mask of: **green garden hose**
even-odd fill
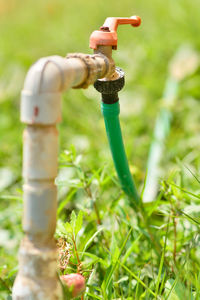
[[[97,91],[101,93],[102,99],[101,108],[104,119],[106,131],[111,152],[114,164],[121,186],[124,191],[129,197],[130,205],[136,208],[140,202],[140,198],[138,195],[137,190],[130,171],[126,155],[121,131],[119,118],[120,108],[119,102],[118,93],[123,87],[125,82],[124,79],[124,73],[122,69],[116,67],[115,71],[117,75],[117,79],[113,80],[97,80],[94,85]]]
[[[134,199],[137,204],[139,203],[139,198],[132,176],[130,172],[128,163],[124,147],[122,135],[121,131],[119,118],[120,108],[119,102],[118,101],[114,103],[109,104],[102,102],[101,104],[101,108],[104,119],[106,131],[109,143],[110,148],[112,155],[116,171],[118,175],[121,186],[124,191],[129,197]]]

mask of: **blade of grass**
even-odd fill
[[[123,258],[122,263],[124,264],[128,258],[129,256],[132,252],[135,246],[135,245],[140,239],[143,235],[144,234],[140,234],[137,238],[131,245],[128,249],[124,257]]]
[[[179,279],[179,277],[177,277],[174,281],[168,294],[166,298],[166,300],[170,298],[169,297],[171,294],[177,283]]]
[[[164,247],[163,249],[161,258],[160,263],[159,270],[157,278],[156,287],[156,298],[157,300],[157,296],[159,291],[159,287],[161,276],[162,271],[163,267],[165,254],[166,248],[167,239],[168,235],[169,225],[169,220],[171,219],[168,219],[167,228],[165,238]]]
[[[61,201],[57,210],[57,217],[59,217],[63,209],[66,205],[71,199],[76,192],[76,189],[72,189],[68,195],[67,196],[65,200]]]
[[[185,164],[184,166],[196,180],[200,185],[200,181],[199,178],[195,175],[197,174],[194,174]]]
[[[84,253],[85,251],[86,253],[86,251],[92,242],[99,233],[103,230],[104,230],[104,227],[102,227],[97,231],[92,235],[92,236],[87,242],[84,247],[83,251],[81,252],[83,253],[81,257],[81,260]]]
[[[96,295],[91,293],[88,293],[86,294],[94,299],[97,299],[102,300],[102,298]]]
[[[131,228],[128,233],[126,238],[123,243],[115,262],[114,263],[114,264],[111,269],[110,272],[107,277],[106,281],[103,281],[102,285],[102,289],[103,287],[104,291],[106,291],[111,281],[112,276],[118,264],[118,261],[121,256],[122,253],[125,247],[130,235],[132,231],[132,228]]]
[[[184,215],[186,218],[195,223],[195,225],[200,225],[200,222],[199,222],[195,219],[181,210],[178,210],[179,213]]]
[[[192,196],[198,199],[199,200],[200,200],[200,196],[199,196],[195,194],[180,187],[172,182],[169,183],[169,184],[174,186],[183,192]]]
[[[124,265],[119,261],[118,262],[122,267],[122,269],[123,267],[125,271],[126,270],[132,277],[136,279],[136,281],[138,281],[143,287],[149,291],[149,293],[155,297],[156,297],[156,295],[143,281],[136,275],[131,271]]]
[[[200,279],[200,272],[199,270],[198,277],[195,273],[196,283],[196,291],[197,289],[196,294],[196,300],[199,300],[200,290],[200,283],[199,285]]]
[[[164,286],[166,274],[166,271],[164,271],[164,273],[160,287],[159,292],[159,294],[163,294],[162,293]]]
[[[136,290],[135,295],[135,299],[139,299],[138,295],[139,287],[139,281],[137,281]],[[139,272],[139,277],[137,278],[140,278],[141,273],[141,269]]]

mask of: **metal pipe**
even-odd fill
[[[72,87],[86,87],[91,84],[99,78],[105,77],[113,66],[113,61],[110,61],[106,56],[98,54],[94,55],[76,54],[70,54],[67,58],[57,56],[53,56],[40,59],[31,67],[26,77],[21,97],[21,121],[27,124],[23,137],[24,141],[23,157],[24,199],[23,229],[26,235],[21,243],[19,254],[19,271],[13,287],[13,300],[37,299],[54,300],[63,298],[61,286],[57,274],[57,260],[56,247],[54,239],[54,235],[56,224],[57,189],[54,183],[58,167],[57,163],[58,151],[58,132],[56,128],[56,124],[61,121],[61,93]]]

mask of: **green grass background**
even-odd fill
[[[121,123],[130,165],[140,191],[145,177],[146,161],[156,115],[160,106],[160,100],[167,76],[169,60],[182,44],[188,44],[198,52],[200,48],[200,24],[199,20],[200,4],[199,0],[152,0],[94,1],[34,0],[0,0],[0,182],[2,186],[0,194],[0,291],[2,299],[8,297],[16,272],[17,261],[16,254],[22,234],[21,224],[22,206],[21,172],[22,164],[22,136],[23,126],[19,120],[20,94],[25,76],[31,64],[41,57],[57,54],[63,56],[71,52],[93,53],[88,45],[91,32],[99,28],[108,16],[124,16],[139,15],[142,19],[142,27],[121,26],[118,30],[118,51],[112,51],[116,64],[124,69],[126,76],[126,85],[121,94]],[[105,135],[104,126],[99,105],[99,94],[91,87],[87,90],[71,90],[63,95],[63,119],[60,125],[60,153],[74,144],[77,154],[82,156],[81,166],[85,179],[93,175],[99,183],[97,202],[103,225],[108,223],[115,243],[122,245],[124,233],[136,222],[134,212],[120,230],[114,230],[113,215],[120,218],[125,217],[129,209],[124,196],[118,187]],[[182,83],[179,96],[174,107],[174,117],[171,133],[166,145],[166,150],[162,163],[162,179],[166,182],[161,184],[162,195],[154,208],[162,211],[162,217],[150,212],[148,222],[157,226],[165,225],[170,216],[172,222],[175,213],[178,218],[176,209],[192,206],[198,218],[199,191],[200,147],[200,115],[199,110],[200,88],[200,74],[199,69]],[[189,297],[198,297],[199,283],[199,244],[192,246],[193,252],[184,250],[190,248],[194,235],[198,240],[199,223],[192,223],[187,218],[189,234],[185,234],[184,220],[180,220],[177,265],[172,267],[170,263],[173,250],[173,226],[171,227],[167,256],[169,263],[162,272],[167,274],[163,282],[179,279],[184,256],[190,266],[181,280],[175,287],[182,284],[191,293]],[[130,284],[130,279],[117,283],[119,279],[130,275],[118,265],[117,271],[113,276],[113,286],[111,290],[92,291],[105,299],[153,299],[146,288],[142,287],[138,282]],[[159,259],[155,257],[152,266],[150,262],[155,249],[144,234],[141,244],[138,242],[135,253],[142,247],[143,256],[138,255],[128,262],[127,267],[140,275],[147,265],[152,267],[152,274],[142,275],[142,280],[154,290],[158,279]],[[63,211],[62,219],[63,223],[73,208],[89,209],[91,216],[87,217],[84,224],[91,223],[95,232],[95,217],[91,207],[87,207],[87,198],[84,194],[83,188],[76,185],[76,193],[67,209]],[[131,237],[128,247],[134,242],[145,227],[137,222],[137,229]],[[162,245],[166,232],[166,226],[159,234],[157,229],[153,228],[153,233]],[[94,172],[102,167],[108,182],[102,184],[101,179]],[[196,194],[196,198],[171,186],[172,181],[186,190]],[[93,281],[100,287],[104,279],[98,274]],[[98,253],[95,247],[90,251],[106,259],[106,252]],[[106,272],[101,265],[96,272]],[[119,203],[120,210],[112,203]],[[96,244],[102,245],[102,238]],[[161,290],[160,297],[166,297]],[[83,198],[84,207],[80,206]],[[109,234],[105,234],[109,241]]]

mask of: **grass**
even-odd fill
[[[79,267],[87,279],[87,288],[83,299],[200,299],[199,205],[200,199],[199,171],[200,167],[199,105],[200,93],[199,84],[200,68],[183,80],[180,86],[178,98],[173,108],[173,118],[171,131],[166,143],[157,198],[153,204],[145,205],[145,214],[135,212],[130,209],[127,198],[120,189],[110,156],[99,106],[99,96],[92,86],[87,90],[70,90],[63,96],[63,122],[59,125],[60,133],[60,171],[57,183],[59,188],[58,223],[56,237],[64,239],[69,247],[69,262],[64,273],[75,272]],[[23,234],[21,225],[22,207],[22,134],[23,126],[19,120],[19,100],[25,74],[32,63],[42,56],[57,54],[64,56],[68,52],[77,52],[92,53],[88,48],[89,34],[99,27],[107,16],[127,16],[138,14],[144,19],[141,28],[121,27],[118,32],[119,42],[118,51],[113,53],[116,63],[126,71],[126,88],[120,93],[121,109],[121,124],[132,173],[141,193],[145,176],[148,151],[152,139],[154,122],[161,103],[160,99],[167,79],[168,63],[179,47],[183,44],[189,44],[198,54],[200,47],[199,0],[171,1],[164,3],[160,0],[150,1],[109,1],[109,5],[102,1],[72,1],[56,0],[34,1],[0,0],[0,108],[1,112],[0,125],[0,272],[0,299],[10,299],[12,285],[17,271],[17,250]],[[74,236],[70,235],[69,226],[75,231]],[[70,224],[70,215],[74,221]],[[81,210],[83,215],[79,216]]]

